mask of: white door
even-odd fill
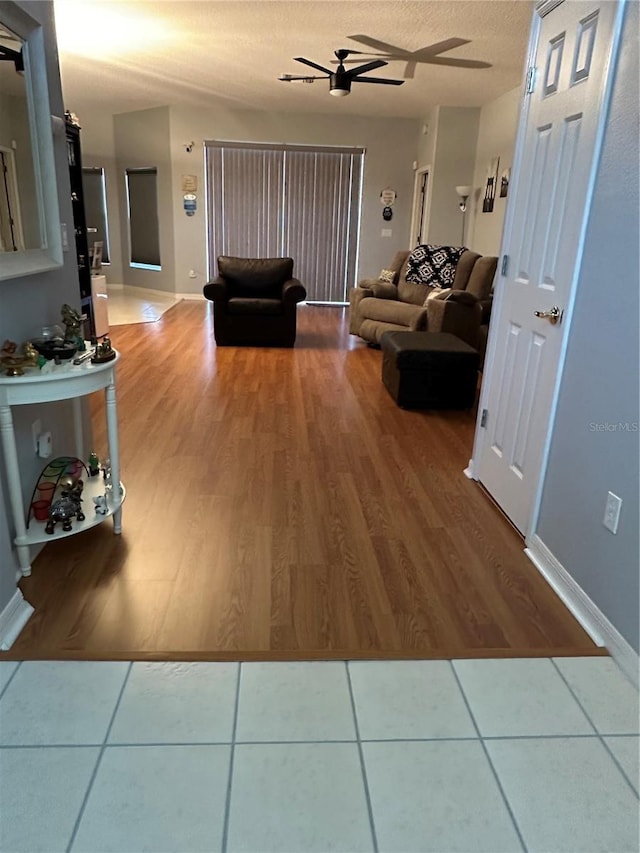
[[[518,152],[502,251],[508,256],[506,272],[500,280],[491,325],[490,345],[474,451],[474,473],[517,527],[526,535],[535,508],[568,328],[568,322],[580,260],[609,90],[607,85],[615,40],[617,45],[619,3],[608,0],[567,0],[559,5],[550,0],[534,13],[533,45],[535,70],[520,124]],[[554,325],[549,317],[535,315],[556,310],[562,316]]]

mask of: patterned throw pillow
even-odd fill
[[[382,269],[379,275],[379,281],[392,284],[394,283],[395,275],[394,270]]]
[[[412,251],[408,259],[406,280],[412,282],[438,288],[447,288],[452,286],[458,262],[466,247],[458,247],[427,245],[421,245]]]

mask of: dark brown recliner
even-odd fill
[[[298,303],[306,299],[306,290],[299,280],[293,278],[293,259],[287,258],[248,259],[220,255],[217,260],[219,276],[204,286],[203,291],[205,297],[214,302],[214,334],[218,346],[258,346],[293,347],[296,339],[296,308]]]

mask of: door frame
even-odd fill
[[[618,4],[609,52],[606,62],[605,83],[600,96],[595,146],[587,191],[576,260],[568,298],[561,326],[562,340],[544,441],[540,468],[526,530],[522,531],[527,547],[536,532],[555,421],[581,267],[586,235],[595,185],[599,169],[622,33],[627,0],[615,0]],[[530,99],[525,92],[528,69],[534,67],[543,18],[566,0],[538,0],[534,9],[525,66],[512,172],[513,186],[518,181],[525,145],[525,135],[530,109]],[[490,382],[501,365],[501,355],[497,333],[498,322],[490,324],[485,363],[477,416],[472,457],[464,473],[470,478],[480,481],[477,461],[482,457],[487,431],[481,424],[483,410],[487,407]],[[504,276],[501,272],[501,264],[507,254],[513,230],[514,212],[512,201],[515,194],[510,192],[505,213],[505,222],[499,255],[500,262],[491,315],[498,318],[502,312]],[[536,69],[535,76],[539,78],[540,69]]]
[[[429,225],[431,208],[431,196],[433,180],[432,181],[433,170],[431,165],[425,165],[417,168],[415,172],[411,227],[409,238],[410,249],[413,249],[417,243],[417,230],[420,219],[420,185],[423,177],[426,173],[428,177],[427,182],[426,224]]]

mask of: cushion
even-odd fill
[[[396,272],[390,269],[382,269],[380,273],[378,278],[380,282],[389,283],[391,284],[394,283]]]
[[[281,294],[283,284],[293,276],[293,260],[289,258],[272,258],[258,259],[240,258],[228,256],[219,256],[217,260],[220,276],[226,281],[231,295],[238,296],[272,298],[278,298]]]
[[[498,258],[493,256],[486,256],[479,259],[474,266],[469,279],[466,290],[474,295],[479,299],[487,298],[491,292],[496,271]]]
[[[382,283],[377,283],[372,285],[371,289],[374,296],[378,298],[396,300],[398,297],[398,292],[397,288],[394,284]]]
[[[407,281],[401,279],[398,284],[397,288],[398,292],[398,296],[401,301],[417,305],[423,305],[425,300],[425,285]]]
[[[443,294],[447,294],[451,292],[450,289],[444,289],[430,286],[426,288],[428,292],[423,304],[426,306],[428,302],[434,299],[439,299],[443,298]]]
[[[264,298],[248,298],[233,298],[229,299],[226,305],[227,313],[231,315],[281,315],[283,312],[283,304],[281,300]]]
[[[417,247],[411,253],[408,260],[406,278],[408,282],[436,287],[451,287],[454,281],[457,264],[466,248],[462,247],[440,246],[425,244]]]

